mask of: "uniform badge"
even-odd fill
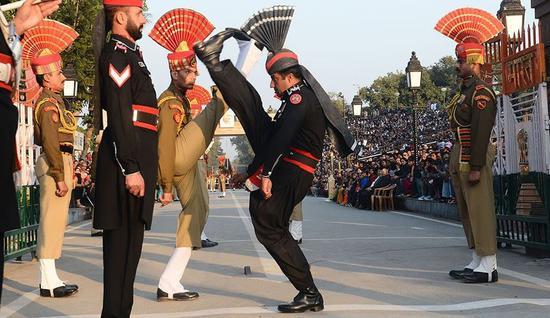
[[[289,100],[291,104],[296,105],[300,104],[302,101],[302,96],[300,94],[296,93],[292,95],[291,95]]]
[[[129,64],[122,72],[118,72],[118,71],[111,63],[109,66],[109,75],[114,82],[120,88],[126,83],[131,76],[131,69]]]
[[[177,124],[181,123],[182,119],[182,115],[179,113],[175,113],[173,116],[174,119],[176,123],[179,123]]]
[[[55,123],[59,122],[59,116],[56,112],[52,112],[52,121]]]
[[[478,109],[483,110],[487,107],[487,101],[485,100],[478,100],[476,103]]]

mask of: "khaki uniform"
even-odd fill
[[[39,259],[56,259],[60,258],[67,221],[70,201],[73,188],[73,162],[72,151],[76,126],[76,121],[73,115],[65,109],[65,105],[60,95],[44,88],[36,103],[34,123],[35,144],[42,146],[43,152],[37,160],[35,171],[40,184],[40,219],[38,231],[38,238],[37,255]],[[68,188],[67,194],[63,197],[56,196],[56,183],[64,180]]]
[[[225,193],[226,191],[226,183],[227,179],[224,171],[223,171],[221,172],[220,172],[219,176],[220,192]]]
[[[482,257],[496,254],[497,245],[496,238],[496,219],[494,203],[492,165],[495,155],[495,149],[490,144],[490,137],[496,115],[496,96],[492,89],[476,76],[464,80],[460,92],[451,102],[449,109],[449,120],[457,141],[452,149],[449,168],[455,192],[459,212],[464,228],[469,247],[475,250],[477,255]],[[469,171],[480,171],[480,182],[473,186],[468,183]]]
[[[290,218],[291,221],[303,221],[303,215],[302,206],[302,202],[301,202],[295,206],[291,215]]]
[[[160,111],[158,128],[159,138],[158,150],[159,154],[159,182],[164,192],[172,192],[172,187],[176,189],[182,208],[179,219],[176,237],[176,247],[201,247],[201,235],[207,219],[208,211],[208,194],[204,183],[205,177],[198,163],[199,158],[203,155],[211,141],[218,123],[226,109],[225,104],[218,99],[214,99],[195,119],[191,121],[189,101],[178,93],[176,89],[172,84],[159,98],[158,102]]]

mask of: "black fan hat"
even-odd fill
[[[257,42],[264,46],[270,53],[266,65],[269,75],[287,68],[298,65],[298,58],[296,54],[289,50],[283,48],[295,10],[293,6],[276,5],[272,7],[261,10],[253,15],[244,25],[241,30]]]

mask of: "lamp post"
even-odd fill
[[[78,94],[78,81],[76,72],[73,65],[69,64],[65,67],[63,72],[66,78],[64,85],[64,97],[69,99],[74,98],[76,98]]]
[[[414,151],[413,149],[415,166],[416,166],[418,160],[417,151],[417,118],[416,114],[417,98],[417,93],[421,86],[422,67],[420,62],[415,54],[414,50],[406,68],[407,84],[409,89],[412,91],[413,95],[412,116],[413,116],[413,143]]]
[[[499,11],[497,12],[497,16],[505,26],[509,37],[512,38],[515,34],[515,38],[519,40],[520,35],[524,27],[526,8],[522,5],[520,0],[502,0]]]
[[[353,114],[356,117],[360,117],[362,114],[362,108],[363,104],[361,98],[360,99],[359,95],[355,95],[353,98],[352,102]]]

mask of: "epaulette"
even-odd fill
[[[128,50],[135,51],[136,51],[137,47],[137,45],[136,45],[133,47],[131,47],[124,43],[115,39],[112,40],[115,42],[114,51],[119,51],[127,54]]]

